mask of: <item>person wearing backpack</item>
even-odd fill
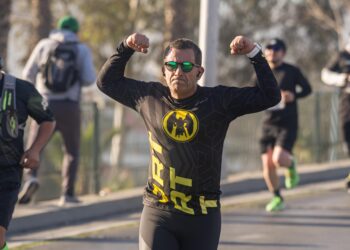
[[[321,79],[326,85],[340,88],[340,95],[339,112],[341,123],[343,135],[343,139],[345,143],[345,150],[350,158],[350,37],[342,50],[338,52],[333,54],[326,66],[322,69],[321,74]],[[345,179],[346,183],[346,189],[350,195],[350,171]]]
[[[16,78],[0,70],[0,166],[0,250],[8,250],[5,237],[15,206],[17,200],[22,178],[23,168],[34,169],[38,168],[40,159],[39,154],[49,139],[54,129],[55,123],[52,113],[48,107],[46,101],[29,82]],[[25,151],[23,144],[24,127],[28,116],[32,117],[38,124],[39,129],[33,141]]]
[[[23,71],[23,78],[34,83],[39,92],[48,100],[48,104],[56,119],[56,130],[62,135],[64,146],[64,157],[62,165],[62,191],[59,203],[62,206],[68,203],[79,203],[74,191],[75,183],[77,176],[79,161],[80,139],[80,127],[81,123],[80,114],[81,87],[90,86],[95,82],[96,75],[90,50],[86,45],[80,42],[77,34],[79,30],[79,24],[76,18],[69,16],[64,16],[58,21],[57,28],[50,33],[49,37],[41,40],[34,49]],[[31,170],[26,175],[26,179],[19,197],[19,204],[25,204],[29,203],[33,195],[39,186],[36,170]],[[30,144],[33,132],[37,129],[34,124],[29,131],[28,141]]]

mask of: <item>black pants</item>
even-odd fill
[[[16,204],[19,191],[19,188],[11,189],[1,189],[0,187],[0,226],[4,227],[7,230],[14,211],[15,205]]]
[[[64,100],[65,101],[50,101],[49,106],[53,113],[56,120],[56,126],[55,131],[59,132],[63,138],[64,148],[63,146],[64,154],[64,158],[62,164],[62,194],[72,196],[74,195],[74,188],[78,170],[79,163],[80,143],[80,126],[81,122],[80,117],[80,104],[76,102]],[[38,125],[34,122],[32,122],[28,138],[28,144],[30,144],[34,139],[38,129]],[[28,172],[27,176],[37,176],[37,170],[32,170]]]
[[[345,141],[347,148],[347,152],[350,157],[350,121],[343,121],[342,125],[344,141]]]
[[[213,211],[207,215],[195,216],[179,214],[144,206],[141,218],[139,233],[139,249],[144,250],[216,250],[218,246],[221,228],[221,214],[219,210]]]

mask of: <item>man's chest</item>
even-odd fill
[[[201,97],[190,103],[183,105],[175,104],[170,102],[164,98],[157,99],[151,98],[144,102],[141,108],[140,113],[144,120],[149,131],[152,131],[153,134],[157,134],[157,137],[164,137],[178,143],[184,143],[199,139],[218,132],[227,124],[226,116],[217,108],[216,104],[207,97]]]
[[[283,90],[287,90],[291,91],[295,90],[296,80],[296,76],[292,71],[284,70],[278,70],[280,71],[275,71],[273,72],[280,88]]]

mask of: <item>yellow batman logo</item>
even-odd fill
[[[163,120],[163,129],[168,136],[172,139],[179,142],[186,142],[191,140],[196,134],[198,130],[198,120],[196,116],[192,113],[188,111],[184,110],[176,110],[168,112],[164,117]]]

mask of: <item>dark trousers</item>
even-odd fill
[[[74,188],[78,170],[79,163],[80,143],[80,134],[81,118],[80,105],[78,102],[63,100],[65,101],[50,101],[49,106],[53,113],[56,120],[56,126],[55,130],[61,134],[63,141],[64,145],[63,146],[64,156],[62,166],[62,194],[65,195],[74,196]],[[31,144],[35,137],[38,129],[38,125],[34,122],[32,122],[30,128],[27,142]],[[27,175],[32,176],[37,176],[37,170],[30,170]]]
[[[19,188],[9,189],[2,189],[0,184],[0,226],[4,227],[7,230],[11,220],[17,200],[18,192],[19,192]]]
[[[342,124],[343,134],[344,140],[346,144],[347,148],[347,152],[350,157],[350,121],[343,121]]]
[[[218,246],[221,229],[221,214],[219,209],[206,215],[194,216],[184,214],[180,214],[162,210],[146,206],[144,206],[141,217],[139,233],[139,250],[210,250],[216,250]]]

